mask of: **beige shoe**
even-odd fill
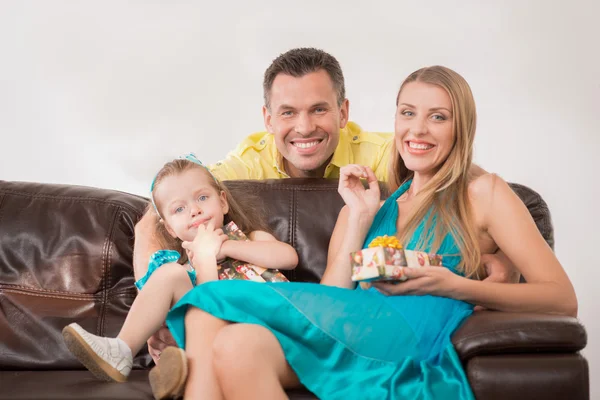
[[[149,379],[153,394],[156,399],[178,399],[183,397],[188,371],[187,359],[185,353],[182,349],[175,347],[167,347],[160,355],[157,365],[149,372]]]

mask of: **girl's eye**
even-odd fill
[[[175,213],[179,213],[183,211],[184,209],[184,208],[180,206],[181,207],[179,207],[175,209]]]
[[[200,201],[204,201],[208,199],[208,196],[204,195],[200,195],[198,199]]]

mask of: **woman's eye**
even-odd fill
[[[414,113],[412,111],[408,110],[403,110],[401,114],[405,116],[409,116],[409,117],[414,115]]]
[[[438,114],[437,114],[435,115],[433,115],[432,118],[437,121],[443,121],[447,119],[442,115]]]

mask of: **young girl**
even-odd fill
[[[121,382],[126,381],[132,367],[133,356],[138,353],[149,337],[159,329],[172,305],[196,285],[217,279],[217,261],[228,257],[271,269],[294,269],[299,259],[293,247],[277,240],[263,229],[264,223],[258,218],[251,218],[243,213],[241,206],[231,197],[230,193],[192,154],[168,163],[159,171],[151,186],[151,199],[157,215],[157,233],[167,247],[174,250],[157,252],[152,257],[147,274],[135,284],[140,290],[117,338],[108,338],[96,336],[86,331],[74,322],[63,329],[63,336],[70,351],[99,379]],[[229,240],[220,227],[233,220],[251,241]]]

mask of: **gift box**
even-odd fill
[[[396,237],[390,237],[386,235],[374,239],[369,245],[369,247],[350,254],[353,281],[403,281],[407,279],[404,273],[404,267],[416,268],[427,266],[438,266],[442,265],[442,256],[418,251],[405,250]]]
[[[288,282],[288,280],[279,270],[273,269],[266,269],[249,263],[229,258],[227,258],[217,266],[218,270],[218,276],[220,280],[240,279],[241,280],[251,280],[257,282]],[[232,221],[222,228],[223,232],[229,237],[229,240],[249,240],[241,229]]]

